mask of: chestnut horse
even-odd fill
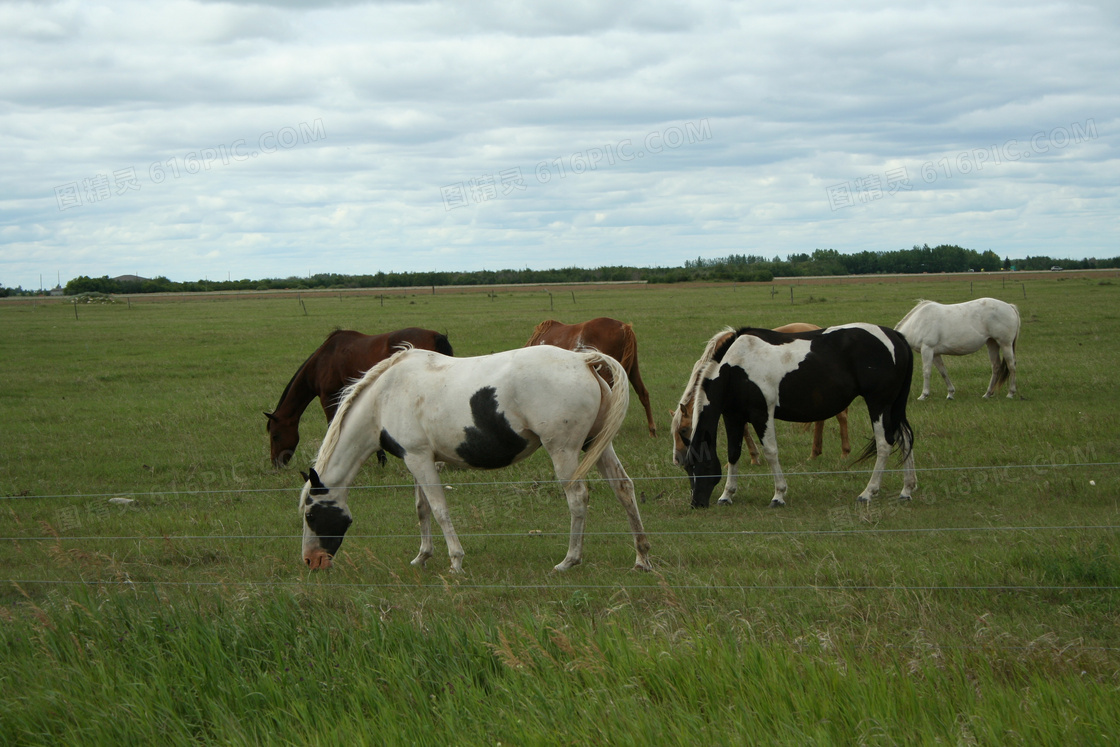
[[[600,317],[577,324],[564,324],[555,320],[547,320],[537,325],[525,347],[547,344],[574,351],[593,349],[610,356],[621,363],[646,413],[650,437],[656,436],[656,426],[652,412],[649,393],[641,379],[638,362],[636,338],[631,325],[611,318]],[[610,384],[609,371],[600,371]]]
[[[329,424],[334,419],[342,390],[376,364],[402,349],[409,347],[430,350],[449,356],[454,353],[445,335],[420,328],[407,328],[376,335],[367,335],[351,330],[334,330],[325,341],[297,370],[282,393],[279,404],[272,413],[265,413],[272,463],[279,469],[288,463],[299,441],[298,425],[303,412],[311,401],[318,396]],[[384,464],[384,454],[378,454],[379,460]]]

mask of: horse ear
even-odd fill
[[[275,421],[277,419],[276,418],[273,413],[265,412],[264,411],[264,416],[271,421]]]
[[[309,474],[306,479],[311,485],[310,495],[322,495],[328,493],[329,489],[322,483],[320,478],[314,468],[309,468]]]

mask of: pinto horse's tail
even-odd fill
[[[602,455],[621,428],[627,414],[629,402],[629,382],[625,370],[620,363],[610,356],[591,350],[581,353],[588,367],[596,377],[603,380],[603,384],[609,394],[606,403],[606,416],[599,431],[587,446],[586,451],[575,472],[570,479],[574,481],[583,478]],[[594,370],[599,366],[609,368],[612,384],[606,385],[607,377],[602,376]]]
[[[906,415],[906,409],[912,384],[914,365],[913,352],[906,340],[901,334],[892,330],[888,333],[898,337],[899,341],[895,343],[895,354],[897,362],[895,368],[898,379],[898,391],[894,399],[884,413],[884,423],[885,437],[888,443],[900,451],[900,461],[905,461],[912,451],[914,436]],[[877,448],[873,438],[856,461],[862,461],[876,454]]]

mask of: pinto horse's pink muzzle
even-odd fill
[[[310,570],[325,570],[330,568],[332,564],[332,555],[321,548],[316,548],[309,551],[304,554],[304,560]]]

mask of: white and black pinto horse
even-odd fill
[[[894,447],[901,450],[904,466],[904,486],[899,498],[908,500],[916,485],[912,448],[913,434],[905,413],[913,372],[913,355],[903,336],[888,328],[858,323],[799,333],[785,333],[759,328],[726,329],[712,337],[694,367],[673,419],[674,463],[685,468],[690,478],[692,507],[707,507],[721,472],[716,450],[717,426],[722,417],[728,439],[728,482],[718,503],[729,504],[736,489],[736,465],[741,453],[745,428],[749,423],[757,434],[774,479],[775,490],[770,506],[784,506],[787,483],[779,465],[775,421],[812,422],[834,417],[860,395],[866,401],[875,436],[860,458],[877,457],[869,483],[857,499],[866,502],[878,493],[885,464]]]
[[[633,483],[615,454],[612,441],[625,419],[629,401],[629,383],[621,364],[597,351],[573,352],[550,346],[538,346],[471,358],[453,358],[422,350],[405,350],[376,365],[346,391],[300,494],[304,562],[312,569],[329,568],[353,519],[347,504],[348,489],[362,465],[378,448],[403,460],[414,477],[416,506],[421,530],[420,551],[411,564],[421,566],[432,556],[431,517],[436,519],[447,543],[452,572],[461,572],[464,551],[453,527],[436,463],[462,468],[497,469],[519,462],[543,446],[551,458],[569,504],[571,524],[568,554],[555,568],[563,571],[581,562],[583,533],[588,503],[588,488],[583,478],[593,464],[607,479],[627,513],[637,550],[636,568],[650,570],[649,546],[636,503]],[[613,378],[613,387],[595,372],[595,366],[606,366]]]
[[[1017,396],[1016,379],[1015,348],[1020,329],[1020,317],[1016,306],[993,298],[982,298],[958,304],[946,305],[923,299],[894,327],[922,357],[923,391],[918,399],[925,400],[930,394],[931,367],[936,367],[947,385],[949,400],[954,398],[955,389],[947,374],[941,355],[968,355],[986,345],[993,373],[984,398],[990,398],[1005,381],[1008,385],[1008,399]]]

